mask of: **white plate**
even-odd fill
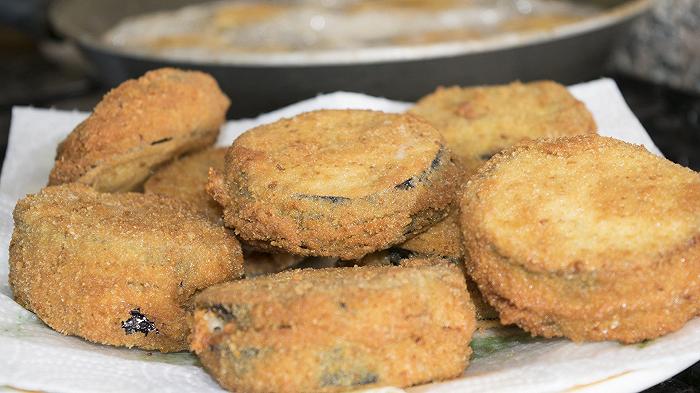
[[[611,377],[603,381],[595,382],[586,385],[573,387],[568,391],[574,391],[578,393],[587,393],[638,392],[653,386],[674,376],[693,365],[696,361],[692,360],[688,362],[680,362],[663,367],[637,370]]]
[[[86,114],[16,107],[13,116],[8,148],[0,184],[0,385],[32,390],[59,392],[114,392],[137,391],[182,392],[220,392],[218,385],[205,373],[190,354],[150,354],[146,352],[90,344],[78,338],[63,336],[51,330],[11,300],[7,279],[7,249],[12,229],[11,213],[17,199],[44,186],[53,162],[56,145]],[[567,391],[594,392],[634,392],[658,383],[700,360],[700,319],[696,318],[679,331],[645,344],[625,346],[612,342],[577,344],[563,339],[553,340],[533,339],[515,329],[496,330],[476,337],[473,346],[478,354],[461,379],[411,388],[408,392],[544,392]],[[572,93],[587,104],[603,134],[646,146],[650,151],[659,152],[624,102],[614,82],[606,79],[570,88]],[[365,108],[389,111],[402,111],[407,104],[351,93],[335,93],[299,103],[256,119],[228,123],[218,142],[225,145],[249,127],[308,110],[323,108]],[[381,389],[395,392],[401,389]]]

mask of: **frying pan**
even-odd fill
[[[250,55],[224,62],[190,61],[174,61],[149,55],[132,53],[106,44],[100,40],[101,35],[125,17],[150,12],[177,8],[207,0],[59,0],[52,3],[49,12],[49,20],[56,32],[75,42],[92,67],[95,78],[107,86],[113,86],[127,79],[137,77],[151,69],[168,66],[202,70],[213,75],[233,102],[229,117],[248,117],[323,93],[342,90],[360,92],[399,100],[412,101],[432,91],[439,85],[466,85],[503,83],[518,79],[524,81],[540,79],[552,79],[566,84],[598,77],[603,73],[608,55],[616,41],[634,19],[649,8],[651,0],[602,0],[585,2],[598,4],[606,9],[601,14],[551,30],[477,41],[382,49],[372,48],[334,53],[324,56],[301,53],[282,55]]]

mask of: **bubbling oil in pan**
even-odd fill
[[[550,29],[580,20],[600,12],[599,8],[565,1],[539,0],[390,0],[368,1],[346,0],[284,2],[232,1],[204,3],[170,11],[138,15],[123,20],[103,35],[103,42],[133,52],[160,56],[172,59],[220,59],[244,53],[266,53],[315,52],[424,45],[457,41],[478,40],[505,34],[513,34]]]

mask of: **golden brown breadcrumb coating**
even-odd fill
[[[300,255],[357,259],[368,253],[405,241],[444,217],[453,199],[456,186],[456,168],[438,132],[426,122],[412,116],[360,110],[324,110],[306,113],[249,130],[234,141],[226,156],[226,166],[223,174],[211,173],[208,192],[224,207],[224,220],[243,240],[261,249],[281,250]]]
[[[498,315],[495,309],[484,300],[476,285],[469,276],[464,264],[468,262],[468,257],[464,254],[462,236],[459,224],[459,213],[457,208],[453,207],[446,218],[406,242],[388,249],[369,254],[358,261],[349,261],[345,265],[357,264],[359,266],[385,266],[389,265],[402,266],[407,263],[412,263],[416,259],[422,260],[426,258],[440,258],[455,264],[465,273],[466,283],[471,299],[474,304],[477,323],[481,321],[497,319]]]
[[[576,341],[593,340],[616,340],[629,343],[650,339],[675,331],[700,312],[700,180],[697,173],[648,152],[642,147],[595,135],[588,135],[523,143],[500,153],[479,170],[466,186],[461,201],[461,221],[465,243],[471,258],[468,268],[487,300],[497,309],[504,324],[515,323],[534,334],[547,337],[566,336]]]
[[[389,249],[368,254],[359,260],[339,262],[341,266],[402,266],[415,263],[414,261],[430,258],[454,264],[462,270],[465,276],[467,288],[475,308],[475,313],[478,327],[486,326],[481,321],[490,321],[498,318],[497,311],[484,300],[476,285],[469,275],[465,266],[469,262],[462,249],[462,236],[457,221],[459,212],[455,209],[444,220],[415,237],[420,240],[411,245],[407,242]],[[489,326],[494,324],[489,322]]]
[[[175,160],[157,171],[144,183],[144,194],[157,194],[182,200],[191,204],[194,208],[203,213],[216,222],[222,222],[222,208],[206,191],[209,169],[213,168],[218,171],[223,171],[226,148],[210,148]]]
[[[228,148],[211,148],[176,160],[162,168],[150,177],[144,185],[144,193],[162,195],[185,201],[196,210],[206,215],[216,223],[223,223],[223,214],[221,206],[207,193],[206,188],[210,168],[222,172],[224,165],[224,158]],[[244,247],[244,269],[247,277],[279,272],[300,262],[304,257],[283,253],[267,253],[254,250],[249,247]]]
[[[456,261],[462,260],[464,255],[463,249],[462,238],[458,220],[459,216],[457,207],[452,207],[447,217],[429,228],[425,231],[408,240],[397,247],[410,251],[415,254],[427,257],[438,257],[447,258]]]
[[[196,297],[191,347],[206,368],[223,387],[232,391],[251,392],[334,392],[388,385],[406,386],[458,377],[467,365],[471,351],[469,345],[475,324],[473,307],[466,290],[463,275],[456,266],[444,263],[424,263],[409,267],[367,267],[297,270],[219,285],[204,291]]]
[[[441,87],[431,94],[423,98],[408,112],[422,117],[435,126],[443,135],[449,148],[469,174],[495,153],[522,140],[593,133],[597,130],[592,116],[583,103],[574,98],[563,85],[550,81],[539,81],[528,83],[514,82],[506,85],[471,87]]]
[[[90,116],[76,127],[58,147],[55,165],[49,177],[49,185],[77,182],[89,185],[100,191],[109,192],[129,191],[138,188],[156,167],[186,152],[201,149],[214,143],[230,102],[212,77],[202,72],[164,68],[149,72],[135,80],[128,80],[108,93],[96,107]]]
[[[75,183],[46,188],[37,194],[28,196],[18,202],[14,212],[15,227],[9,251],[10,283],[17,302],[34,313],[52,328],[64,334],[79,336],[93,342],[168,352],[187,349],[188,326],[186,322],[186,309],[193,294],[214,284],[240,277],[243,272],[240,245],[233,235],[225,229],[196,214],[178,201],[158,196],[131,193],[115,194],[101,194],[84,185]]]

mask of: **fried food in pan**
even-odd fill
[[[128,80],[108,93],[96,107],[90,116],[76,127],[58,147],[56,161],[49,178],[49,185],[77,182],[89,185],[102,192],[120,192],[134,190],[141,186],[154,168],[182,154],[207,147],[215,142],[230,102],[212,77],[202,72],[164,68],[149,72],[135,80]]]
[[[469,174],[499,151],[525,139],[532,139],[595,133],[596,125],[592,116],[583,103],[574,98],[563,85],[550,81],[541,81],[528,83],[515,82],[505,85],[473,87],[441,87],[421,100],[408,112],[424,118],[436,127],[443,135],[449,148]]]
[[[92,342],[167,352],[186,350],[189,330],[186,321],[186,310],[193,294],[214,284],[240,277],[243,272],[240,244],[229,231],[199,215],[177,201],[158,196],[132,193],[109,194],[97,192],[87,186],[74,183],[66,185],[48,187],[19,201],[14,212],[15,227],[9,250],[10,284],[17,302],[34,313],[53,329],[64,334],[82,337]]]
[[[653,338],[675,331],[700,312],[700,180],[698,173],[651,154],[642,147],[595,135],[589,135],[528,142],[509,148],[488,161],[468,183],[461,201],[461,221],[465,243],[471,259],[468,269],[487,300],[497,309],[503,324],[515,323],[533,334],[548,337],[566,336],[576,341],[609,340],[631,343]]]
[[[458,377],[467,365],[471,351],[469,345],[475,324],[473,306],[466,291],[463,275],[456,266],[444,263],[424,263],[409,267],[365,267],[297,270],[219,285],[204,291],[196,297],[191,347],[206,368],[223,387],[232,391],[259,392],[334,392],[387,385],[406,386]]]
[[[216,222],[222,222],[222,208],[206,191],[209,169],[222,170],[224,166],[224,157],[226,153],[226,148],[211,148],[177,159],[155,172],[144,184],[144,194],[157,194],[182,200],[191,204],[194,208],[203,213]]]
[[[453,200],[456,187],[456,168],[438,132],[426,122],[413,116],[361,110],[320,110],[251,129],[236,139],[227,154],[224,173],[210,175],[209,192],[224,208],[224,220],[243,240],[261,249],[280,250],[300,255],[357,259],[368,253],[401,243],[443,218]]]

